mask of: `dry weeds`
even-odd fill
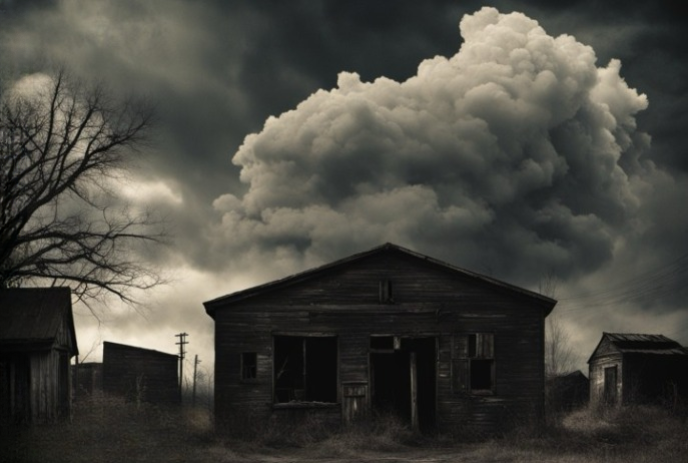
[[[119,462],[268,462],[276,463],[307,462],[471,462],[580,462],[603,463],[685,462],[688,454],[688,422],[657,407],[629,407],[615,412],[599,413],[583,410],[552,419],[545,427],[525,426],[501,438],[480,442],[463,442],[447,436],[425,437],[412,432],[400,422],[387,418],[336,432],[323,431],[315,421],[298,430],[269,430],[258,438],[248,441],[217,436],[213,433],[210,418],[205,410],[167,409],[147,405],[137,406],[117,398],[101,397],[95,400],[77,403],[72,423],[1,430],[0,460],[4,463]]]

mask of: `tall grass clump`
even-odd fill
[[[538,432],[527,434],[517,431],[505,437],[504,443],[516,451],[530,452],[533,459],[537,455],[544,456],[552,461],[562,461],[563,456],[583,459],[590,462],[614,461],[631,463],[638,462],[685,462],[688,454],[688,422],[664,408],[652,406],[626,406],[618,408],[582,409],[553,417]]]
[[[150,404],[127,401],[122,398],[100,394],[96,394],[88,398],[74,403],[73,418],[66,422],[17,427],[12,430],[14,440],[11,445],[3,446],[0,461],[5,462],[56,462],[87,462],[91,463],[117,461],[137,462],[142,461],[183,461],[183,457],[191,461],[197,447],[196,443],[209,442],[212,438],[212,434],[209,417],[199,412],[178,407],[161,407]]]

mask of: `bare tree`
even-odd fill
[[[556,313],[552,313],[546,318],[545,335],[545,373],[548,378],[571,372],[574,366],[575,360],[570,341],[570,334],[563,325],[560,318]],[[553,272],[549,271],[539,282],[539,292],[544,295],[553,298],[556,296],[557,286],[557,279]]]
[[[575,358],[571,347],[570,334],[563,325],[557,314],[552,314],[547,318],[546,327],[545,358],[545,372],[547,377],[553,377],[572,372],[575,362]]]
[[[89,303],[106,295],[113,295],[128,303],[134,303],[130,290],[149,288],[160,283],[160,277],[134,257],[131,248],[141,242],[159,242],[162,237],[150,215],[143,213],[134,214],[125,207],[117,207],[110,184],[144,140],[154,113],[151,106],[134,99],[117,100],[102,86],[88,86],[69,78],[63,70],[50,77],[45,76],[30,93],[8,88],[0,89],[0,288],[36,284],[69,285],[77,297],[93,309]]]

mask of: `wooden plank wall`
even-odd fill
[[[103,372],[102,376],[103,386],[105,392],[124,396],[131,400],[139,400],[152,403],[163,404],[178,404],[180,400],[178,384],[178,359],[176,355],[114,343],[105,342],[103,349]]]
[[[29,374],[30,382],[30,403],[32,422],[36,423],[40,423],[52,421],[58,418],[59,402],[59,352],[55,350],[51,350],[43,353],[36,353],[31,355],[29,360],[30,368]]]
[[[228,421],[241,410],[251,410],[257,420],[269,418],[274,412],[272,392],[272,336],[276,333],[329,333],[338,335],[340,399],[342,383],[352,382],[365,383],[369,381],[369,347],[371,334],[438,337],[436,416],[438,428],[463,433],[494,433],[507,424],[515,425],[541,418],[544,405],[544,308],[533,305],[532,299],[482,283],[420,260],[399,254],[383,254],[337,268],[318,278],[236,302],[215,312],[216,367],[215,388],[216,421]],[[456,333],[488,332],[494,334],[496,374],[495,394],[489,396],[458,394],[452,390],[451,371],[451,339]],[[254,382],[242,383],[240,377],[240,356],[242,352],[256,352],[258,356],[258,374]],[[379,303],[379,285],[382,280],[391,280],[393,303]]]

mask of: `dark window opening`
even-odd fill
[[[475,334],[469,334],[468,337],[468,357],[471,358],[475,358],[477,355],[477,342],[478,336]]]
[[[257,354],[253,352],[247,353],[242,353],[241,362],[241,380],[252,380],[257,378]]]
[[[494,337],[493,333],[473,333],[469,334],[456,335],[454,341],[452,363],[452,382],[454,392],[459,393],[471,392],[476,393],[487,393],[494,392],[495,382]]]
[[[381,280],[379,283],[379,303],[393,303],[394,301],[393,297],[392,284],[391,280]]]
[[[492,376],[492,370],[493,362],[492,360],[478,359],[472,359],[470,366],[470,386],[472,391],[481,390],[491,390],[493,385]]]
[[[303,402],[320,402],[333,403],[337,401],[337,337],[274,336],[274,371],[275,403]]]

